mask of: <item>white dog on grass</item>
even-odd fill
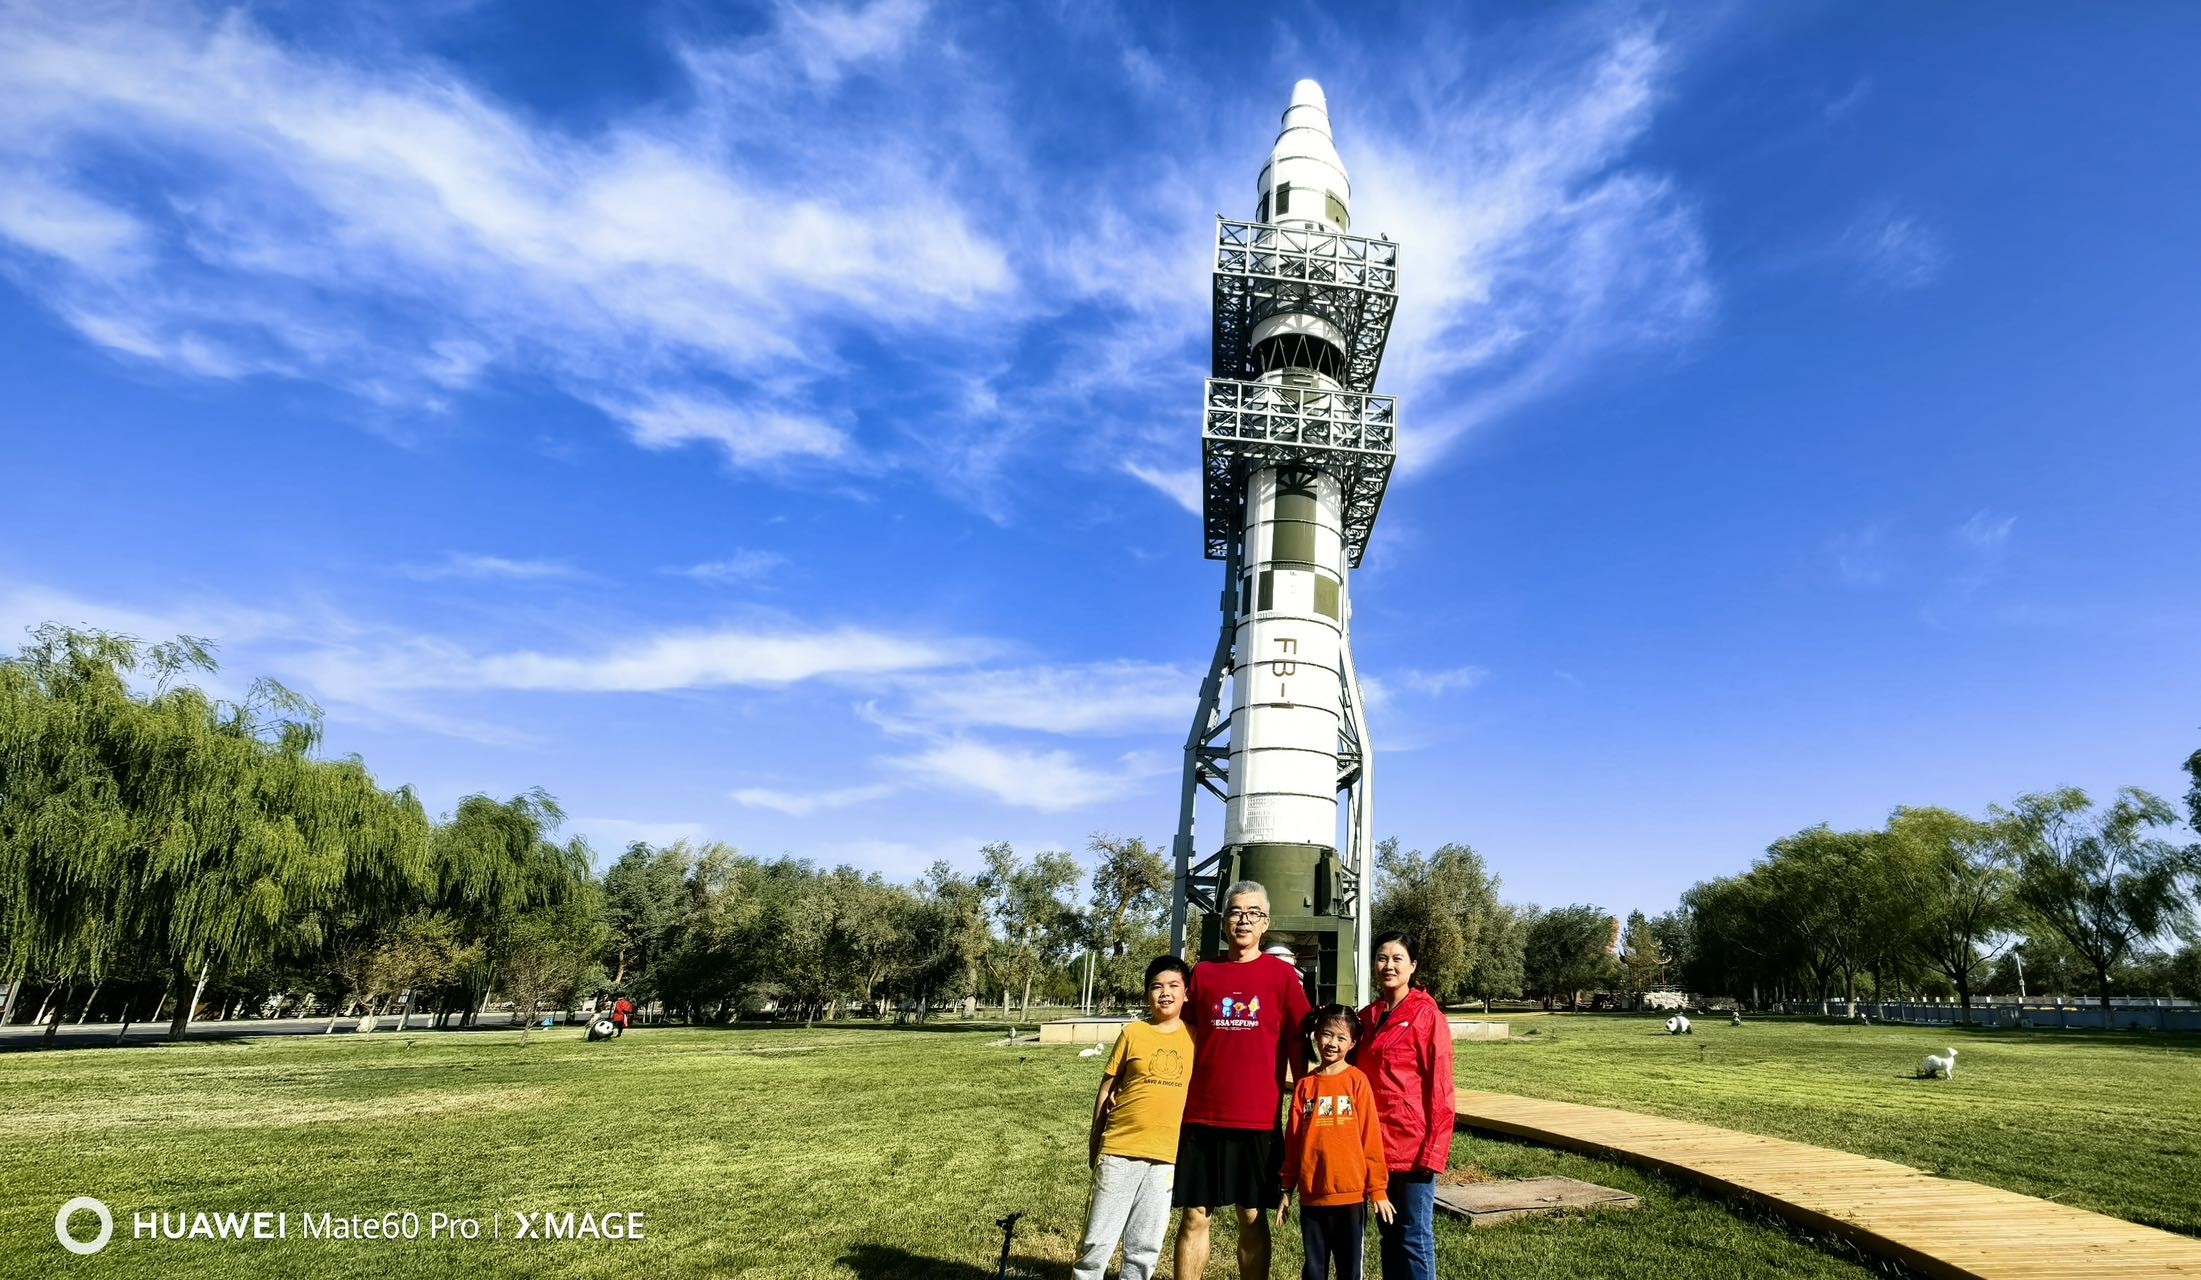
[[[1919,1074],[1922,1078],[1953,1077],[1955,1062],[1958,1050],[1952,1047],[1947,1050],[1946,1055],[1927,1055],[1923,1060]]]

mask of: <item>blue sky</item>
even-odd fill
[[[1381,387],[1402,397],[1401,463],[1354,597],[1379,755],[1378,834],[1476,845],[1520,900],[1656,909],[1804,824],[1875,824],[1897,803],[1980,807],[2053,784],[2179,790],[2177,763],[2201,741],[2201,460],[2197,9],[1853,6],[1399,8],[878,4],[845,7],[444,3],[331,18],[326,6],[10,5],[0,60],[0,427],[10,479],[0,511],[0,627],[54,620],[219,638],[229,678],[273,674],[327,707],[332,743],[445,809],[463,793],[547,786],[603,855],[633,839],[710,838],[907,876],[994,839],[1079,850],[1095,830],[1169,839],[1181,740],[1214,631],[1219,566],[1202,559],[1193,485],[1214,215],[1244,216],[1294,78],[1322,80],[1355,189],[1355,225],[1400,241],[1404,295]]]

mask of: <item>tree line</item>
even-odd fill
[[[725,844],[631,845],[603,876],[611,983],[692,1022],[716,1022],[759,1008],[808,1020],[848,1010],[901,1011],[921,1022],[937,1007],[961,1002],[970,1013],[997,1000],[1003,1018],[1027,1018],[1034,1000],[1124,1005],[1140,998],[1145,961],[1163,950],[1172,871],[1164,858],[1141,839],[1099,834],[1088,845],[1094,866],[1083,902],[1076,895],[1084,870],[1070,853],[1052,850],[1021,858],[1007,842],[985,845],[975,873],[938,861],[915,883],[901,884],[846,866],[824,869],[801,857],[757,858]]]
[[[162,643],[47,625],[0,672],[0,1025],[43,1017],[49,1040],[64,1019],[159,1020],[178,1036],[210,994],[221,1011],[320,1009],[332,1020],[353,1007],[469,1024],[499,996],[523,1019],[617,991],[696,1023],[763,1011],[809,1019],[857,1009],[918,1017],[954,1005],[1028,1019],[1034,1001],[1136,1007],[1144,962],[1164,950],[1171,867],[1144,839],[1094,835],[1085,858],[987,845],[969,870],[938,862],[912,883],[787,855],[763,859],[721,843],[632,844],[598,876],[585,842],[557,835],[564,816],[549,794],[471,795],[432,819],[409,787],[382,788],[359,758],[326,759],[319,710],[268,680],[224,700],[193,684],[219,676],[209,645],[187,637]],[[1450,842],[1429,853],[1380,844],[1373,926],[1418,936],[1421,981],[1443,1000],[1579,1000],[1583,994],[1676,987],[1762,1002],[1904,992],[1972,997],[2030,980],[2033,990],[2201,994],[2201,953],[2160,944],[2194,929],[2201,849],[2172,839],[2179,815],[2163,800],[2130,788],[2102,808],[2070,789],[2026,796],[1977,820],[1942,808],[1900,808],[1876,831],[1809,828],[1777,841],[1747,870],[1692,886],[1675,910],[1620,921],[1595,904],[1515,905],[1474,848]],[[2201,751],[2195,752],[2187,817],[2201,831]]]
[[[171,1011],[170,1033],[181,1036],[211,985],[234,1008],[266,993],[315,993],[336,1010],[399,989],[441,1018],[470,1020],[494,990],[537,1002],[570,982],[593,960],[601,911],[584,844],[553,838],[563,814],[540,790],[501,800],[474,794],[434,821],[408,787],[382,788],[359,758],[323,758],[321,713],[309,702],[272,681],[255,681],[238,699],[217,698],[189,681],[218,672],[208,643],[187,637],[151,645],[126,636],[45,625],[15,657],[0,661],[0,981],[8,985],[0,1023],[23,1018],[31,991],[41,995],[49,1039],[73,1006],[81,1020],[104,995],[125,1023]]]
[[[2182,843],[2181,825],[2201,833],[2201,750],[2183,765],[2193,780],[2183,813],[2147,791],[2127,787],[2101,806],[2076,787],[2029,794],[1976,818],[1938,807],[1898,807],[1880,829],[1846,831],[1819,824],[1777,840],[1748,869],[1692,885],[1675,909],[1654,916],[1632,911],[1625,923],[1588,903],[1548,909],[1500,901],[1498,880],[1471,847],[1447,844],[1429,856],[1382,845],[1376,926],[1414,931],[1422,940],[1421,976],[1442,1000],[1497,999],[1520,995],[1576,1006],[1585,993],[1635,994],[1665,988],[1736,998],[1755,1005],[1813,999],[1826,1012],[1834,999],[1952,996],[1968,1013],[1975,994],[2091,995],[2107,1010],[2114,995],[2201,997],[2201,844]]]
[[[1953,995],[1968,1012],[1975,993],[2011,993],[2029,980],[2031,993],[2090,993],[2107,1013],[2114,994],[2201,996],[2201,951],[2194,946],[2201,884],[2201,845],[2180,842],[2182,824],[2201,832],[2201,751],[2185,764],[2196,778],[2184,815],[2156,795],[2130,786],[2102,805],[2075,787],[2028,794],[1976,818],[1939,807],[1898,807],[1880,829],[1843,831],[1817,825],[1778,840],[1745,872],[1696,884],[1683,897],[1671,956],[1691,987],[1765,998],[1814,999],[1825,1009],[1836,991],[1853,1006],[1861,987],[1876,999],[1907,992]]]
[[[219,676],[209,643],[188,637],[160,643],[48,624],[0,668],[0,1016],[0,1025],[38,1013],[51,1039],[67,1017],[156,1021],[165,1010],[178,1037],[210,993],[224,1012],[318,1006],[334,1020],[354,1007],[470,1024],[494,997],[510,999],[520,1019],[618,991],[698,1022],[765,1008],[811,1018],[848,1006],[908,1005],[919,1017],[940,1003],[999,997],[1003,1014],[1027,1015],[1035,999],[1136,1000],[1146,959],[1164,948],[1171,868],[1143,839],[1093,836],[1090,877],[1067,851],[1021,857],[1006,843],[984,847],[975,873],[939,863],[913,885],[791,856],[758,859],[725,844],[632,845],[599,878],[583,840],[558,838],[562,810],[539,788],[504,800],[473,794],[433,819],[409,787],[382,788],[359,758],[324,758],[322,714],[305,698],[264,679],[233,700],[213,696],[192,682]]]

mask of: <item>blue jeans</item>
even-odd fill
[[[1365,1202],[1338,1206],[1298,1206],[1304,1254],[1302,1280],[1363,1280],[1362,1259],[1367,1207]]]
[[[1378,1223],[1382,1280],[1436,1280],[1436,1256],[1433,1226],[1436,1182],[1434,1173],[1392,1171],[1387,1182],[1395,1219],[1389,1224]]]

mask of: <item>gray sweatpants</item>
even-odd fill
[[[1072,1271],[1073,1280],[1101,1280],[1120,1237],[1123,1248],[1122,1280],[1151,1280],[1169,1224],[1175,1165],[1103,1154],[1095,1171],[1089,1215],[1078,1260]]]

